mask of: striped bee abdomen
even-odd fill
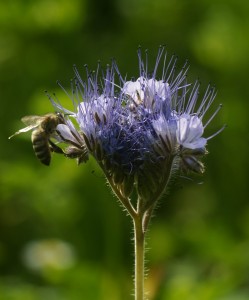
[[[39,128],[35,130],[32,133],[31,139],[32,141],[34,151],[38,159],[45,165],[49,166],[51,159],[51,154],[50,147],[48,142],[48,138],[49,138],[45,131],[43,131],[43,130]]]

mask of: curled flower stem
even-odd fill
[[[165,171],[162,182],[160,186],[157,190],[155,194],[153,195],[153,199],[150,200],[152,201],[147,202],[145,208],[143,204],[143,199],[138,199],[137,204],[137,210],[138,214],[142,215],[142,227],[145,234],[147,230],[152,216],[153,212],[158,200],[160,199],[162,195],[167,189],[174,172],[174,164],[177,163],[177,158],[175,155],[171,155],[168,159],[165,165]]]
[[[144,214],[143,219],[143,228],[144,232],[146,232],[150,221],[152,216],[153,210],[154,212],[155,205],[156,203],[150,207]]]
[[[117,197],[120,201],[123,206],[128,212],[129,214],[132,218],[133,220],[136,216],[136,212],[129,199],[129,198],[124,197],[118,188],[116,188],[116,187],[112,180],[111,176],[106,172],[104,167],[103,167],[100,162],[100,165],[111,187],[113,191]]]

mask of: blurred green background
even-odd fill
[[[131,222],[122,210],[107,186],[104,177],[93,161],[79,167],[74,162],[55,155],[49,168],[42,166],[33,154],[29,132],[9,141],[9,136],[22,127],[20,117],[30,114],[42,114],[52,111],[52,106],[43,91],[47,89],[70,107],[70,102],[56,84],[56,79],[60,80],[66,88],[70,88],[70,80],[73,76],[73,63],[84,75],[84,63],[94,70],[98,59],[104,65],[110,62],[110,57],[115,57],[122,73],[129,77],[138,75],[137,57],[136,52],[138,45],[149,49],[151,66],[160,44],[166,44],[169,55],[175,53],[179,56],[179,69],[187,58],[191,66],[189,74],[190,81],[200,76],[204,90],[209,81],[215,83],[219,91],[215,104],[223,103],[224,107],[209,127],[206,136],[211,134],[227,122],[228,128],[209,142],[208,149],[210,153],[205,160],[207,168],[204,178],[197,178],[192,181],[181,179],[167,199],[162,199],[151,224],[147,240],[147,261],[148,274],[146,284],[150,300],[249,300],[249,237],[248,164],[249,54],[249,2],[242,0],[107,0],[103,1],[93,0],[0,0],[0,139],[0,300],[132,300],[133,248]]]

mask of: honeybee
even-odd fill
[[[51,152],[54,152],[64,154],[63,150],[52,142],[50,139],[52,134],[55,133],[57,125],[64,123],[64,116],[60,113],[50,113],[42,116],[32,115],[23,117],[21,120],[27,127],[21,129],[11,136],[10,135],[9,139],[18,134],[29,131],[29,130],[33,130],[31,137],[31,139],[34,151],[38,159],[45,165],[49,166],[51,159]]]

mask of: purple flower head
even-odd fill
[[[176,58],[172,57],[167,64],[165,48],[160,46],[153,72],[149,74],[147,54],[144,61],[140,48],[138,52],[139,68],[139,75],[137,79],[128,81],[122,77],[115,61],[104,71],[98,65],[97,72],[90,72],[87,67],[87,80],[83,81],[75,67],[76,76],[72,86],[72,99],[76,107],[74,112],[70,112],[52,100],[57,109],[65,114],[65,124],[58,125],[57,132],[61,140],[83,148],[96,159],[105,174],[113,189],[123,197],[129,197],[134,187],[140,198],[144,199],[145,210],[160,197],[175,170],[186,172],[192,171],[200,174],[205,170],[200,160],[206,152],[206,146],[208,139],[203,136],[205,127],[209,124],[220,108],[218,108],[204,125],[203,119],[215,97],[215,91],[209,85],[202,100],[198,100],[200,85],[197,81],[194,85],[188,83],[186,77],[187,69],[186,65],[176,74]],[[73,125],[69,118],[76,119],[77,126]]]

